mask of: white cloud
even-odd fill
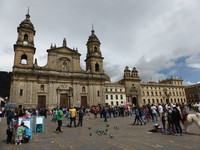
[[[200,54],[195,54],[197,55],[193,55],[186,59],[186,64],[188,67],[200,69]]]
[[[36,30],[35,42],[36,52],[35,56],[38,60],[38,64],[42,66],[47,63],[47,54],[46,49],[49,49],[51,43],[56,43],[57,46],[61,45],[63,38],[67,38],[67,43],[70,48],[77,47],[82,55],[81,58],[81,66],[85,68],[86,44],[91,28],[92,22],[95,28],[95,32],[102,44],[101,48],[104,59],[104,68],[107,73],[115,81],[122,78],[123,74],[123,70],[125,66],[133,67],[136,66],[142,79],[147,81],[150,79],[156,80],[163,79],[170,74],[161,74],[160,70],[169,70],[175,66],[175,61],[179,58],[187,56],[186,63],[188,67],[199,68],[200,62],[197,55],[199,51],[200,43],[200,33],[199,29],[200,23],[200,10],[199,12],[200,1],[194,0],[170,0],[166,1],[156,0],[145,0],[141,1],[133,0],[103,0],[99,1],[89,0],[81,0],[71,1],[61,0],[58,2],[53,0],[33,1],[22,0],[17,2],[4,0],[0,1],[0,18],[1,22],[0,27],[0,48],[1,52],[0,59],[0,70],[12,69],[14,53],[13,46],[17,39],[17,27],[24,18],[29,5],[31,18]],[[174,73],[178,70],[171,70],[170,73]]]

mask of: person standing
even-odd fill
[[[72,108],[69,110],[70,114],[70,128],[72,126],[72,122],[74,122],[74,127],[76,127],[76,110],[73,105]]]
[[[163,107],[160,103],[158,107],[159,116],[163,116],[162,115],[164,111],[163,112]]]
[[[152,121],[157,121],[157,110],[156,112],[157,109],[155,105],[154,107],[153,103],[151,107],[152,115]]]
[[[61,106],[57,113],[57,118],[58,126],[56,130],[58,132],[62,132],[61,128],[62,124],[62,120],[63,114]]]
[[[78,125],[79,127],[79,125],[82,126],[83,118],[84,114],[82,109],[80,108],[78,112],[79,116]]]
[[[175,126],[176,132],[175,136],[176,135],[183,135],[182,130],[182,128],[180,124],[181,116],[180,112],[177,107],[177,106],[174,105],[173,107],[172,114],[172,120]]]
[[[107,108],[103,108],[103,110],[104,122],[107,122],[107,118],[108,110]]]

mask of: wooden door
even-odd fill
[[[38,96],[38,108],[44,107],[45,109],[46,107],[46,96]]]
[[[87,107],[87,96],[81,96],[81,106]]]
[[[70,101],[68,96],[66,95],[68,94],[60,94],[60,107],[65,108],[67,107],[68,109],[70,105]]]

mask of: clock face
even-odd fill
[[[26,45],[29,43],[26,41],[24,41],[23,44]]]

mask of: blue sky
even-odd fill
[[[51,43],[61,46],[64,37],[66,38],[68,47],[72,48],[77,47],[81,57],[81,66],[85,70],[85,59],[87,50],[86,45],[87,39],[91,32],[92,24],[94,25],[95,32],[101,43],[101,49],[104,60],[104,70],[110,77],[112,81],[117,81],[121,79],[123,75],[123,71],[126,66],[131,68],[136,67],[142,80],[146,82],[151,79],[156,81],[172,77],[182,77],[186,85],[196,83],[200,81],[200,31],[199,29],[200,25],[200,0],[169,0],[165,1],[161,0],[103,0],[99,1],[95,0],[61,0],[57,1],[53,0],[44,0],[40,1],[22,0],[18,1],[14,0],[0,0],[0,18],[1,22],[0,27],[0,71],[12,71],[14,53],[13,46],[17,39],[17,28],[21,21],[25,19],[28,7],[30,7],[31,20],[36,29],[35,42],[36,51],[35,58],[37,58],[39,66],[44,66],[47,62],[47,55],[46,50],[50,47]]]

